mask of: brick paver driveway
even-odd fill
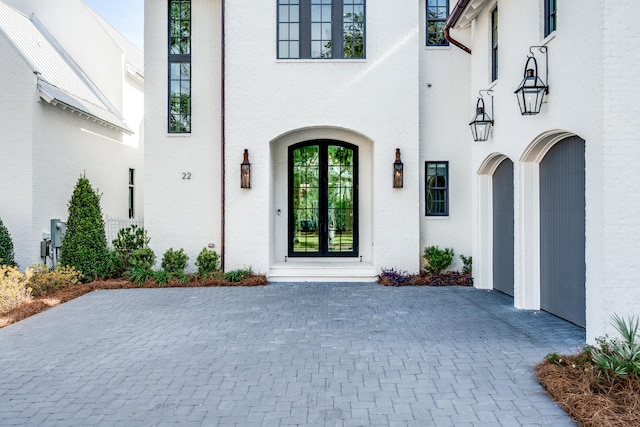
[[[96,292],[0,330],[0,426],[11,425],[204,425],[273,426],[296,425],[331,426],[362,425],[461,426],[572,425],[570,418],[549,399],[532,375],[532,366],[551,351],[574,352],[584,343],[584,331],[545,313],[515,310],[511,299],[496,292],[465,288],[385,288],[376,284],[315,284],[274,284],[258,288],[149,289]]]

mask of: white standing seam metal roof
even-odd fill
[[[71,112],[83,113],[90,119],[101,122],[105,126],[129,133],[133,133],[119,116],[118,112],[111,111],[107,105],[100,99],[101,95],[96,93],[88,82],[83,79],[66,60],[63,55],[34,24],[27,16],[12,7],[0,1],[0,34],[4,35],[31,68],[38,76],[38,87],[43,100],[53,105],[57,105],[66,109],[71,107]]]

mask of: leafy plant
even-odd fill
[[[147,234],[144,228],[140,228],[136,225],[130,225],[132,226],[120,230],[116,238],[112,242],[117,262],[115,268],[117,274],[121,274],[130,269],[131,265],[129,260],[134,250],[148,247],[150,239]]]
[[[135,268],[139,269],[143,269],[148,271],[152,271],[152,269],[155,264],[156,256],[152,249],[148,247],[144,247],[133,250],[129,259],[130,269],[129,268],[130,273]]]
[[[0,217],[0,265],[16,266],[14,255],[14,248],[12,239],[10,234],[7,228],[2,221]]]
[[[170,275],[163,269],[159,270],[154,273],[154,279],[159,286],[163,286],[167,284],[168,283],[170,279]]]
[[[429,246],[424,249],[425,266],[425,270],[430,273],[436,275],[440,274],[441,272],[449,267],[453,261],[454,255],[453,249],[449,248],[441,249],[437,246]]]
[[[239,269],[227,272],[224,274],[224,278],[229,282],[236,283],[248,278],[253,275],[251,268],[247,268],[243,269]]]
[[[27,270],[23,275],[15,266],[0,265],[0,313],[6,312],[30,299],[30,290],[28,287],[28,281],[31,273]]]
[[[605,338],[601,338],[597,340],[598,345],[591,348],[591,355],[594,363],[608,376],[626,377],[631,376],[640,379],[640,344],[637,333],[639,325],[639,321],[637,317],[633,316],[629,318],[628,322],[617,315],[613,315],[611,323],[621,335],[620,338],[609,340]]]
[[[188,262],[188,256],[183,249],[175,250],[171,248],[164,253],[161,264],[163,269],[170,275],[176,275],[183,274]]]
[[[82,272],[84,279],[90,280],[102,277],[110,277],[112,272],[112,265],[106,241],[105,228],[100,205],[100,196],[94,191],[87,177],[83,176],[78,179],[68,206],[69,214],[65,233],[62,239],[62,245],[60,257],[60,264],[64,266],[71,266]]]
[[[129,273],[129,277],[131,281],[141,286],[145,284],[150,279],[154,278],[154,272],[149,269],[138,267],[132,267]]]
[[[461,254],[460,257],[462,259],[463,263],[462,274],[466,274],[471,275],[472,273],[472,256],[467,257]]]
[[[382,269],[381,273],[377,276],[379,281],[386,286],[406,286],[411,285],[412,281],[416,276],[409,274],[406,271],[396,270],[392,268],[390,269]]]
[[[70,285],[74,285],[80,283],[82,279],[82,274],[73,267],[63,266],[59,266],[52,270],[43,264],[37,264],[30,267],[31,275],[27,286],[31,289],[31,295],[38,296]]]
[[[198,269],[198,273],[202,275],[206,275],[213,272],[218,270],[219,266],[219,255],[216,251],[203,248],[197,257],[195,264]]]

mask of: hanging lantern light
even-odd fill
[[[487,141],[489,137],[494,122],[492,119],[485,111],[484,100],[481,95],[478,99],[476,107],[476,114],[472,121],[469,123],[474,141]],[[491,91],[487,91],[488,93]]]
[[[516,94],[520,110],[522,115],[534,115],[539,113],[545,96],[548,92],[548,86],[542,81],[538,75],[538,71],[537,62],[533,54],[528,57],[525,67],[524,78],[518,88],[514,93]],[[530,68],[529,64],[532,62],[533,64]],[[544,51],[546,54],[546,46]]]

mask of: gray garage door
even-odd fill
[[[540,221],[541,239],[540,243],[541,287],[541,308],[580,326],[585,326],[585,142],[578,137],[571,137],[561,141],[552,147],[540,164]]]
[[[513,178],[513,162],[506,158],[499,165],[492,177],[493,195],[493,273],[494,289],[512,296],[514,292],[514,201]]]

